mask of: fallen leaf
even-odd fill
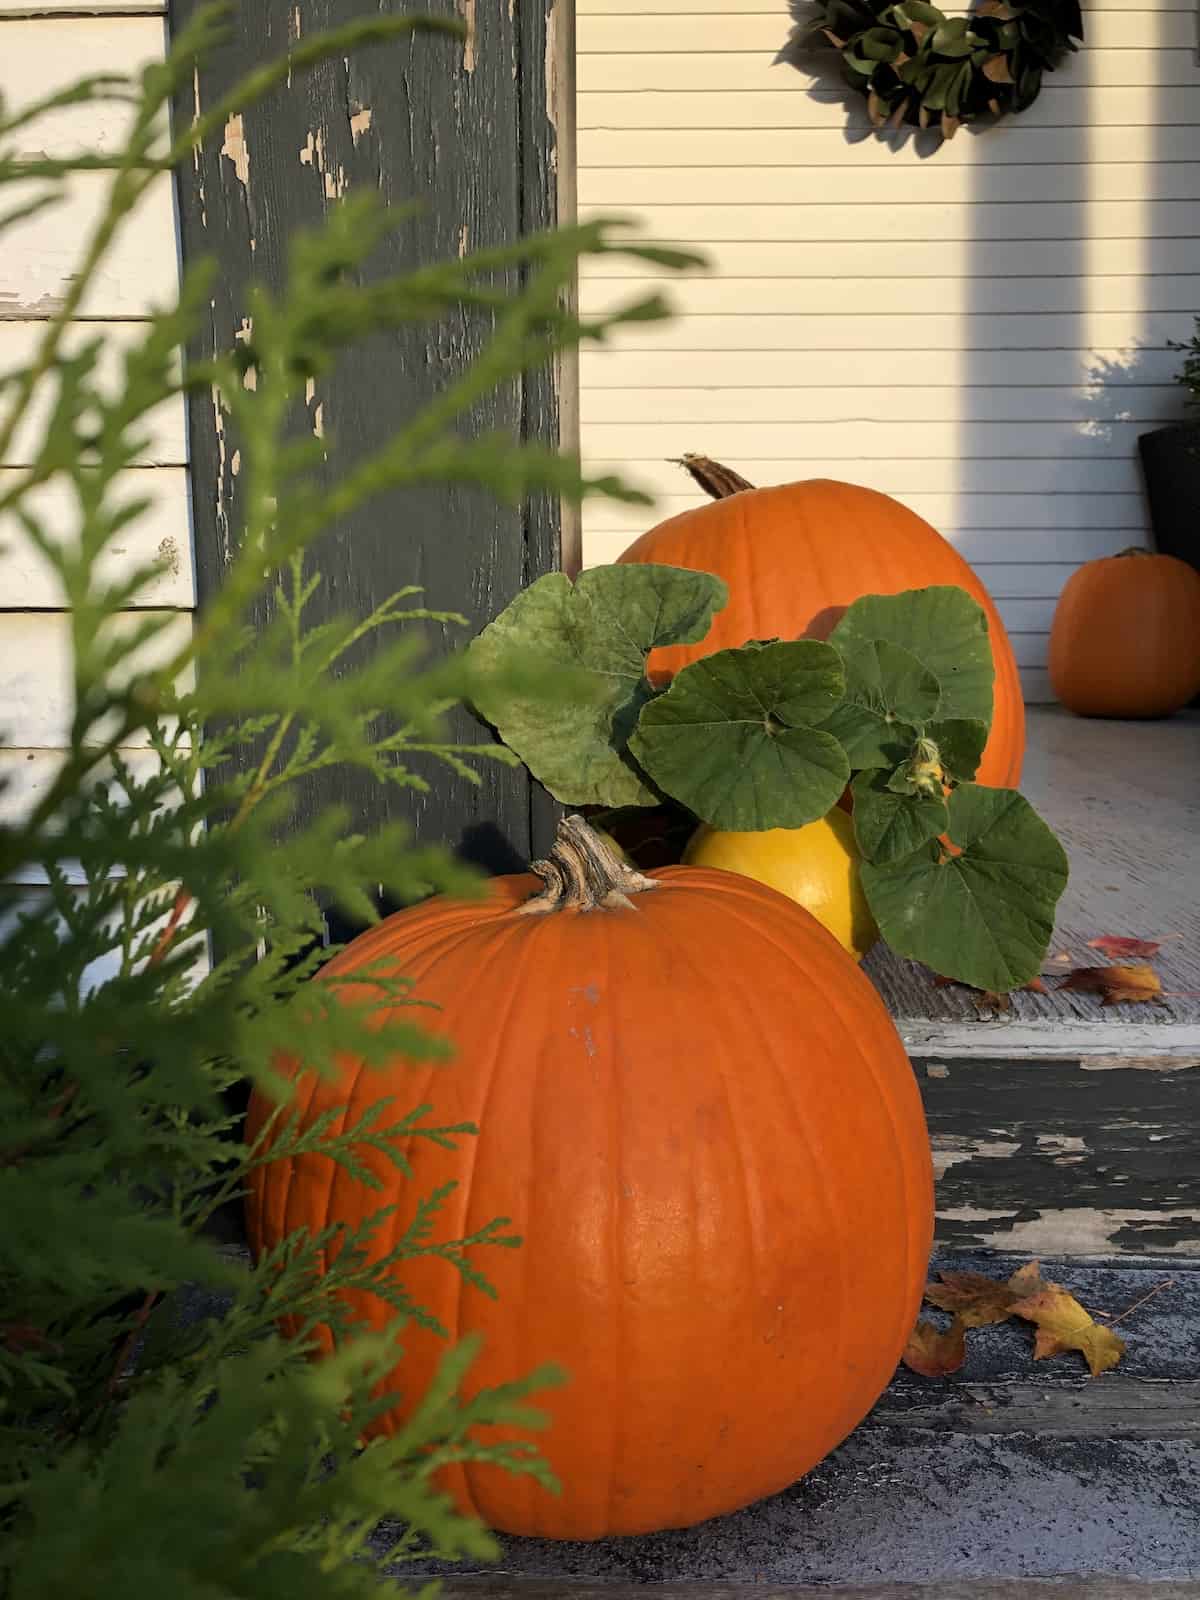
[[[1011,1306],[1011,1313],[1035,1324],[1037,1332],[1034,1354],[1035,1360],[1045,1359],[1069,1350],[1077,1350],[1083,1354],[1094,1378],[1120,1362],[1126,1342],[1108,1328],[1098,1324],[1069,1292],[1059,1285],[1047,1283],[1037,1292]]]
[[[1088,947],[1100,950],[1105,955],[1121,960],[1145,960],[1155,955],[1162,948],[1161,941],[1152,941],[1123,936],[1105,935],[1088,941]]]
[[[925,1299],[940,1309],[954,1313],[967,1329],[1008,1321],[1016,1304],[1047,1287],[1041,1277],[1039,1263],[1033,1262],[1021,1268],[1005,1282],[980,1273],[947,1271],[939,1272],[942,1282],[926,1284]]]
[[[1034,978],[1022,988],[1026,991],[1044,994],[1049,992],[1043,979],[1039,976]]]
[[[934,1378],[945,1376],[960,1369],[965,1361],[965,1325],[961,1318],[956,1317],[948,1329],[942,1329],[927,1321],[918,1321],[903,1352],[902,1361],[909,1369],[923,1376]]]
[[[1149,965],[1137,964],[1077,968],[1068,974],[1060,989],[1095,992],[1103,996],[1102,1005],[1151,1001],[1162,998],[1162,987],[1159,977]]]

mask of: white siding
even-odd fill
[[[14,519],[0,519],[0,776],[9,784],[0,801],[0,816],[11,821],[37,794],[57,765],[71,715],[69,623],[56,582]],[[51,92],[87,72],[134,72],[164,53],[163,4],[134,0],[74,0],[61,4],[0,0],[0,91],[12,107]],[[99,173],[76,179],[67,202],[6,233],[0,257],[0,372],[24,365],[62,296],[102,199],[107,179]],[[181,401],[148,418],[143,459],[126,474],[129,498],[147,498],[151,507],[111,552],[110,575],[153,557],[167,558],[169,569],[141,603],[176,613],[183,628],[196,599],[188,499],[186,425]],[[67,342],[76,344],[101,332],[109,336],[104,361],[107,383],[119,384],[121,350],[140,338],[149,309],[171,301],[178,286],[178,250],[171,184],[159,183],[110,259]],[[25,132],[22,153],[113,149],[120,141],[127,111],[110,105],[78,106]],[[48,529],[69,538],[74,522],[67,486],[55,482],[42,491],[35,506]],[[28,462],[39,424],[35,414],[17,435],[0,471],[6,477]],[[149,752],[134,752],[129,759],[145,762]],[[18,197],[5,189],[5,210]],[[54,16],[55,12],[98,14]]]
[[[1184,414],[1170,339],[1187,339],[1200,304],[1200,81],[1195,7],[1184,0],[1086,0],[1087,44],[1047,85],[1035,107],[997,127],[919,154],[910,134],[885,140],[870,133],[860,101],[842,95],[829,64],[809,74],[773,62],[789,33],[787,6],[764,0],[578,0],[578,193],[580,214],[632,216],[653,239],[701,248],[712,265],[667,289],[679,316],[667,326],[637,325],[580,359],[581,444],[588,465],[617,465],[660,497],[655,514],[595,503],[583,512],[584,563],[611,560],[651,521],[702,501],[670,459],[690,450],[712,454],[761,484],[820,474],[841,477],[892,493],[935,524],[981,572],[1010,628],[1029,700],[1046,700],[1045,642],[1057,594],[1077,563],[1149,538],[1135,447],[1139,432]],[[587,266],[580,301],[594,311],[660,287],[662,277],[608,257]]]

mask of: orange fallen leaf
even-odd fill
[[[1162,998],[1162,985],[1158,976],[1150,966],[1142,964],[1077,968],[1068,974],[1060,989],[1101,993],[1103,1005],[1152,1001]]]
[[[1059,1285],[1046,1283],[1037,1292],[1012,1305],[1011,1313],[1035,1324],[1037,1332],[1034,1354],[1035,1360],[1045,1359],[1069,1350],[1076,1350],[1083,1354],[1094,1378],[1120,1362],[1126,1347],[1125,1341],[1107,1327],[1098,1324],[1069,1292]]]
[[[1005,1282],[974,1272],[943,1271],[938,1274],[942,1282],[926,1284],[925,1299],[940,1309],[954,1313],[967,1329],[1008,1321],[1016,1304],[1046,1288],[1041,1276],[1039,1263],[1032,1262],[1018,1270]]]
[[[948,1329],[942,1329],[927,1321],[918,1321],[903,1352],[902,1361],[911,1370],[923,1376],[934,1378],[945,1376],[960,1369],[965,1362],[965,1325],[961,1318],[956,1317]]]
[[[1161,941],[1152,941],[1131,937],[1106,935],[1089,940],[1087,947],[1097,949],[1111,957],[1121,960],[1145,960],[1155,955],[1162,948]]]

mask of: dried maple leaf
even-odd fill
[[[1161,942],[1122,936],[1107,935],[1088,940],[1088,947],[1099,950],[1106,955],[1121,960],[1145,960],[1155,955],[1162,947]]]
[[[1094,1378],[1119,1363],[1126,1347],[1125,1342],[1109,1328],[1098,1324],[1070,1293],[1060,1285],[1047,1283],[1037,1292],[1014,1304],[1011,1309],[1013,1314],[1034,1323],[1037,1329],[1034,1357],[1038,1361],[1069,1350],[1079,1350],[1084,1356]]]
[[[1095,992],[1103,996],[1102,1002],[1105,1006],[1122,1003],[1145,1002],[1162,998],[1162,985],[1158,976],[1150,966],[1142,964],[1077,968],[1068,974],[1059,989]]]
[[[948,1329],[942,1329],[927,1321],[918,1321],[911,1335],[902,1356],[903,1364],[920,1375],[933,1378],[945,1376],[960,1369],[965,1361],[965,1323],[957,1316]]]
[[[967,1329],[1008,1321],[1016,1304],[1045,1288],[1037,1261],[1018,1269],[1006,1282],[979,1273],[947,1271],[939,1272],[942,1282],[926,1284],[925,1299],[939,1308],[954,1313]]]

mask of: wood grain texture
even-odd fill
[[[192,355],[228,345],[243,322],[250,277],[280,283],[288,237],[295,228],[317,224],[336,194],[368,187],[389,203],[423,202],[418,216],[400,226],[372,263],[371,274],[391,273],[513,239],[550,221],[554,212],[553,133],[547,114],[546,13],[540,4],[477,7],[472,44],[418,37],[369,50],[300,78],[245,114],[243,132],[248,161],[244,182],[215,140],[180,180],[184,259],[217,254],[222,266],[210,327]],[[429,605],[466,612],[474,629],[492,618],[526,582],[558,564],[558,511],[547,500],[519,510],[498,507],[480,494],[438,487],[379,500],[355,511],[326,536],[315,557],[323,579],[319,608],[363,615],[401,585],[421,584]],[[401,420],[469,363],[485,338],[484,318],[463,315],[374,342],[345,359],[318,387],[331,473],[385,439]],[[509,870],[527,861],[533,844],[531,787],[525,774],[485,765],[480,789],[432,768],[433,790],[425,796],[343,772],[308,787],[301,798],[300,821],[334,799],[349,803],[357,826],[368,830],[402,816],[428,841],[445,839],[490,868]],[[236,540],[241,504],[230,464],[237,441],[216,431],[211,402],[198,396],[191,409],[197,557],[201,604],[221,583],[229,540]],[[306,0],[285,8],[253,0],[235,15],[230,41],[201,76],[200,101],[207,104],[236,71],[287,48],[294,26],[306,35],[358,13],[351,0]],[[548,377],[510,384],[464,421],[466,430],[497,429],[518,439],[558,437],[554,398]],[[482,739],[482,731],[464,715],[455,722],[456,737]],[[194,0],[178,0],[171,13],[175,27],[192,15]],[[437,0],[432,12],[455,16],[453,0]],[[466,642],[466,631],[436,643]]]

